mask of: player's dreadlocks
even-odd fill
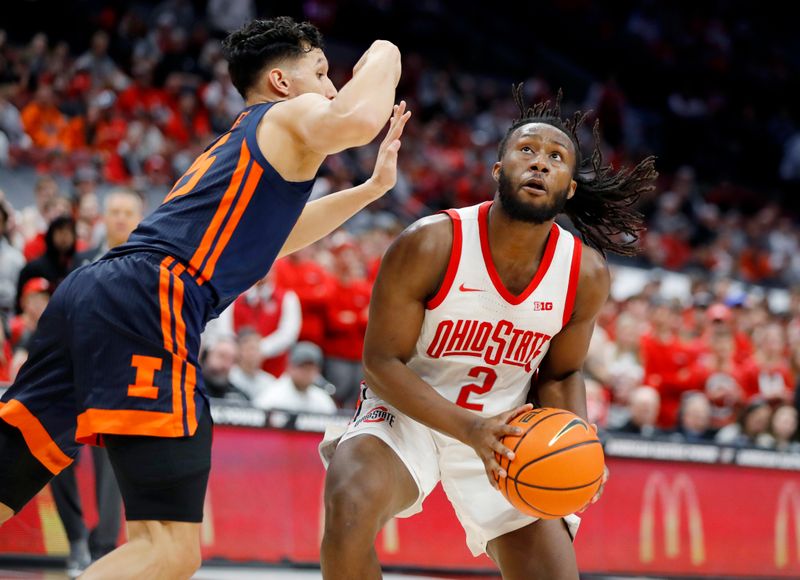
[[[513,87],[513,97],[520,111],[520,118],[515,121],[499,145],[499,158],[503,156],[509,138],[517,128],[530,123],[545,123],[562,131],[571,139],[576,153],[576,160],[573,178],[578,185],[573,197],[567,201],[564,211],[569,217],[586,242],[603,253],[607,250],[624,255],[636,255],[639,234],[643,229],[643,216],[633,208],[642,193],[655,189],[654,181],[658,177],[653,156],[648,157],[632,168],[625,167],[616,171],[609,165],[603,165],[603,158],[600,149],[599,122],[595,121],[593,128],[594,149],[589,159],[582,160],[578,131],[590,113],[578,111],[566,120],[561,118],[561,90],[552,106],[549,100],[529,107],[525,105],[521,83]],[[615,239],[618,234],[626,234],[627,239],[620,241]]]

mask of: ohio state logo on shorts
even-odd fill
[[[392,426],[396,416],[388,410],[385,406],[377,406],[366,414],[355,421],[354,426],[356,426],[363,422],[366,423],[374,423],[386,421]]]

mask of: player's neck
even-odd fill
[[[515,220],[503,212],[499,202],[495,202],[490,209],[487,217],[488,221],[489,243],[493,253],[504,255],[515,258],[541,255],[552,227],[552,220],[539,224]]]

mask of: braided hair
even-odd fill
[[[254,20],[227,36],[222,43],[223,53],[228,63],[232,83],[246,100],[248,91],[258,82],[258,76],[266,66],[282,59],[297,57],[317,48],[323,48],[322,35],[313,24],[307,22],[299,23],[286,15],[266,20]]]
[[[641,194],[653,190],[658,173],[655,168],[655,157],[649,156],[632,168],[624,167],[615,171],[611,165],[604,165],[600,148],[599,121],[595,121],[593,128],[594,148],[590,157],[584,161],[582,157],[578,131],[590,113],[578,111],[565,120],[561,116],[561,90],[553,104],[548,100],[529,107],[525,104],[521,83],[513,87],[514,100],[520,111],[520,118],[516,119],[500,143],[498,153],[500,159],[504,155],[508,140],[518,127],[532,123],[544,123],[559,129],[569,137],[573,144],[576,157],[573,179],[578,183],[574,196],[566,202],[564,211],[572,221],[586,243],[603,253],[610,251],[623,255],[635,255],[638,251],[637,245],[639,234],[644,228],[642,214],[633,208]],[[626,234],[627,239],[617,240],[618,234]]]

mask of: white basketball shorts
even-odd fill
[[[475,557],[485,553],[488,541],[537,521],[514,508],[489,482],[482,461],[471,447],[431,429],[404,415],[376,396],[361,401],[360,410],[343,434],[334,430],[327,432],[320,446],[320,454],[326,467],[338,442],[365,435],[377,436],[394,451],[410,472],[419,489],[419,494],[415,503],[395,517],[408,517],[422,511],[423,502],[440,480],[447,496],[466,534],[467,545]],[[564,518],[573,540],[581,519],[574,514]]]

